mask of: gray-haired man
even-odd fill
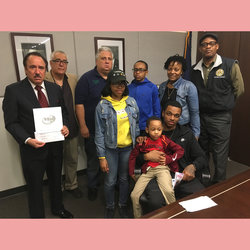
[[[65,177],[64,188],[76,198],[82,198],[82,191],[79,189],[77,179],[78,150],[78,138],[79,130],[75,114],[74,96],[77,79],[76,75],[70,73],[66,73],[67,69],[68,61],[66,53],[60,50],[52,52],[50,62],[51,68],[50,72],[47,72],[45,78],[47,81],[54,82],[61,87],[66,108],[67,108],[69,116],[69,130],[70,132],[68,137],[64,143],[64,152],[63,156]]]
[[[107,76],[112,68],[113,54],[110,48],[106,47],[101,47],[98,51],[96,55],[96,64],[95,68],[89,71],[82,75],[77,84],[75,91],[75,95],[76,113],[79,123],[81,136],[85,139],[85,150],[87,157],[87,167],[88,189],[88,199],[92,201],[97,198],[97,188],[99,180],[99,170],[100,172],[99,162],[98,158],[96,154],[96,147],[94,142],[95,126],[94,113],[95,115],[95,109],[101,97],[101,92],[106,83]]]

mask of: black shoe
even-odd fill
[[[70,190],[65,190],[70,193],[73,197],[78,199],[83,197],[83,193],[82,192],[79,188],[78,186],[77,188]]]
[[[53,215],[57,216],[61,218],[74,218],[73,214],[72,214],[68,211],[65,209],[63,209],[57,212],[53,212],[52,211]]]
[[[95,188],[88,188],[88,200],[93,201],[97,199],[98,190]]]
[[[118,209],[119,214],[121,218],[129,218],[128,211],[128,210],[127,206],[119,206]]]
[[[114,218],[114,212],[115,214],[114,208],[106,208],[105,213],[105,218]]]

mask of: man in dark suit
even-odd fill
[[[35,128],[34,124],[33,109],[44,107],[38,100],[39,98],[37,87],[41,86],[44,98],[48,107],[61,107],[63,116],[63,124],[67,124],[67,114],[65,111],[61,89],[55,83],[51,83],[44,80],[47,64],[47,60],[35,51],[26,55],[23,61],[25,72],[27,77],[22,81],[11,84],[6,87],[3,103],[3,108],[5,124],[6,128],[19,144],[23,172],[28,188],[28,198],[30,218],[45,218],[42,187],[45,170],[46,171],[49,183],[50,198],[51,204],[51,210],[54,215],[63,218],[73,218],[73,216],[69,211],[65,210],[62,202],[61,179],[62,162],[63,142],[57,142],[45,143],[35,139],[34,134]],[[69,133],[68,127],[64,125],[60,132],[66,137]]]

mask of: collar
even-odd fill
[[[130,82],[138,85],[150,82],[147,78],[146,76],[143,81],[140,82],[135,80],[135,79],[132,80],[134,81]]]
[[[98,73],[97,66],[95,66],[94,71],[96,75],[100,78],[104,79],[106,81],[108,79],[103,78],[99,72]]]
[[[204,79],[203,69],[202,67],[203,63],[203,59],[201,59],[196,65],[196,66],[192,69],[201,71],[202,78]],[[222,64],[222,59],[220,55],[216,54],[216,58],[214,63],[211,69],[211,70],[216,67],[217,67]]]
[[[50,74],[52,78],[54,81],[55,83],[55,80],[53,75],[52,70],[50,70]],[[67,81],[68,77],[67,72],[66,74],[65,72],[63,80],[66,79]]]
[[[181,83],[183,80],[183,79],[180,75],[180,78],[175,82],[174,82],[173,86],[175,87],[173,88],[178,88]]]
[[[28,79],[28,80],[31,85],[33,89],[37,86],[33,83]],[[44,90],[45,88],[44,80],[41,85],[41,86]]]
[[[209,69],[210,67],[210,70],[213,66],[216,60],[217,56],[216,54],[215,56],[210,64],[207,66],[206,65],[204,62],[204,60],[203,60],[202,65],[203,69],[204,67]]]

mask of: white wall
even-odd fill
[[[149,65],[149,73],[148,78],[157,85],[166,80],[166,73],[163,69],[164,63],[168,57],[178,53],[182,56],[184,47],[185,33],[181,32],[35,32],[38,33],[48,33],[53,34],[54,46],[55,50],[63,50],[67,53],[69,61],[68,71],[77,74],[79,78],[81,75],[95,66],[95,62],[94,37],[108,37],[125,38],[125,69],[127,77],[130,82],[133,79],[132,74],[132,68],[134,63],[140,59],[145,60]],[[0,191],[9,189],[21,186],[25,184],[21,168],[18,145],[4,127],[2,108],[2,103],[5,86],[13,82],[17,81],[12,50],[11,45],[9,32],[0,32],[0,41],[1,45],[0,52],[0,104],[0,174]],[[78,170],[86,168],[86,156],[82,147],[79,147],[79,155]],[[195,63],[197,39],[197,32],[193,32],[193,45],[192,58]]]

